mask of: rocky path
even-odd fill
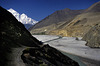
[[[8,62],[8,66],[28,66],[24,64],[21,58],[22,51],[26,48],[25,46],[19,47],[18,48],[12,48],[12,52],[10,53],[10,55],[9,55],[9,62]],[[60,37],[57,36],[52,36],[51,38],[47,39],[49,36],[44,37],[44,39],[41,40],[45,43],[45,42],[49,42],[54,40],[60,39]],[[43,35],[42,38],[43,38]],[[40,38],[38,37],[38,38]],[[41,37],[41,36],[40,36]],[[47,37],[47,38],[46,37]],[[29,66],[29,65],[28,65]]]
[[[25,65],[21,59],[21,57],[22,51],[26,48],[24,47],[20,47],[18,48],[12,48],[12,53],[9,55],[9,59],[8,66],[25,66]]]

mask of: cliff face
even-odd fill
[[[19,51],[18,52],[20,51],[20,54],[22,50],[19,49],[19,47],[21,48],[23,46],[32,47],[37,48],[27,53],[37,55],[35,58],[36,58],[38,62],[40,58],[41,60],[40,62],[44,62],[44,61],[46,62],[50,60],[46,58],[49,58],[44,56],[45,57],[41,57],[43,56],[39,55],[39,53],[41,54],[45,54],[46,56],[46,53],[48,57],[49,55],[51,60],[49,61],[52,61],[52,57],[53,55],[54,56],[53,59],[57,64],[59,65],[60,64],[58,63],[63,64],[74,66],[76,65],[78,66],[78,64],[74,61],[69,58],[68,57],[61,54],[59,51],[47,45],[43,46],[42,42],[39,41],[31,35],[28,31],[28,30],[25,29],[24,25],[17,21],[11,13],[10,13],[6,10],[1,7],[0,8],[0,59],[1,59],[0,61],[0,65],[4,66],[8,66],[6,63],[10,64],[8,65],[11,66],[19,66],[18,62],[17,63],[18,65],[12,65],[7,62],[9,62],[13,61],[8,58],[14,55],[13,54],[15,54],[17,53],[15,52],[13,53],[13,50],[11,50],[15,48]],[[49,52],[55,53],[56,51],[58,55],[62,55],[62,56],[59,57],[59,59],[55,60],[54,59],[58,57],[55,56],[55,54],[53,54],[51,57],[51,54]],[[35,61],[31,61],[32,63],[37,64],[37,62]],[[61,58],[61,57],[65,59],[63,61]],[[35,53],[34,54],[34,50],[37,50]],[[48,48],[50,51],[47,52]],[[10,59],[15,58],[13,57]],[[27,62],[31,63],[28,61],[27,61]],[[53,64],[53,62],[50,63]],[[41,50],[42,47],[42,52]],[[18,55],[15,55],[15,57],[16,56]],[[26,56],[25,59],[27,58]],[[18,59],[13,59],[16,60]],[[69,63],[64,63],[67,62]],[[43,60],[41,59],[45,59]],[[59,61],[59,63],[57,62]],[[38,50],[37,49],[38,47]]]
[[[98,48],[99,47],[100,49],[100,23],[96,25],[89,30],[83,38],[83,40],[87,41],[87,44],[86,45],[90,47]]]

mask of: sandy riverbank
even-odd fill
[[[41,41],[45,42],[46,41],[51,40],[53,41],[46,42],[46,43],[55,48],[64,52],[79,56],[82,60],[83,62],[89,66],[100,66],[100,63],[97,62],[100,62],[100,49],[93,48],[95,49],[85,46],[85,43],[87,42],[80,40],[75,40],[75,38],[73,37],[63,37],[59,39],[55,40],[52,39],[59,38],[59,36],[55,36],[43,35],[35,35],[35,37]]]

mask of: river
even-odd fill
[[[74,55],[64,52],[61,51],[61,53],[62,53],[67,56],[74,60],[74,61],[79,62],[77,63],[81,66],[86,66],[81,60],[78,56]]]
[[[79,41],[78,39],[77,41],[75,37],[62,37],[51,35],[34,35],[34,37],[35,37],[39,40],[43,42],[44,44],[48,44],[53,47],[57,49],[57,50],[64,51],[62,53],[66,55],[79,63],[80,66],[100,66],[100,62],[99,64],[100,60],[100,55],[99,57],[100,53],[100,49],[96,48],[91,48],[87,46],[85,46],[86,42],[81,40],[79,37]]]

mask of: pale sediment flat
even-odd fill
[[[100,49],[95,48],[91,48],[87,46],[85,46],[86,42],[81,40],[81,38],[78,39],[80,40],[76,40],[76,38],[74,37],[65,37],[59,38],[59,36],[55,36],[45,35],[37,35],[35,36],[34,34],[34,38],[35,37],[39,40],[45,42],[45,41],[49,41],[50,42],[46,42],[46,43],[55,48],[61,51],[75,55],[76,55],[83,59],[82,61],[84,61],[84,62],[90,66],[95,66],[100,66],[100,63],[97,62],[99,62],[100,62],[100,53]],[[91,60],[90,64],[90,65],[89,64],[89,62],[85,59],[89,59],[90,62]],[[56,39],[57,37],[60,39],[54,40],[52,39]],[[94,64],[91,65],[92,62]],[[97,63],[95,64],[96,61]],[[50,41],[51,40],[53,41]]]
[[[51,35],[32,35],[41,41],[44,42],[52,40],[59,38],[59,36]]]

